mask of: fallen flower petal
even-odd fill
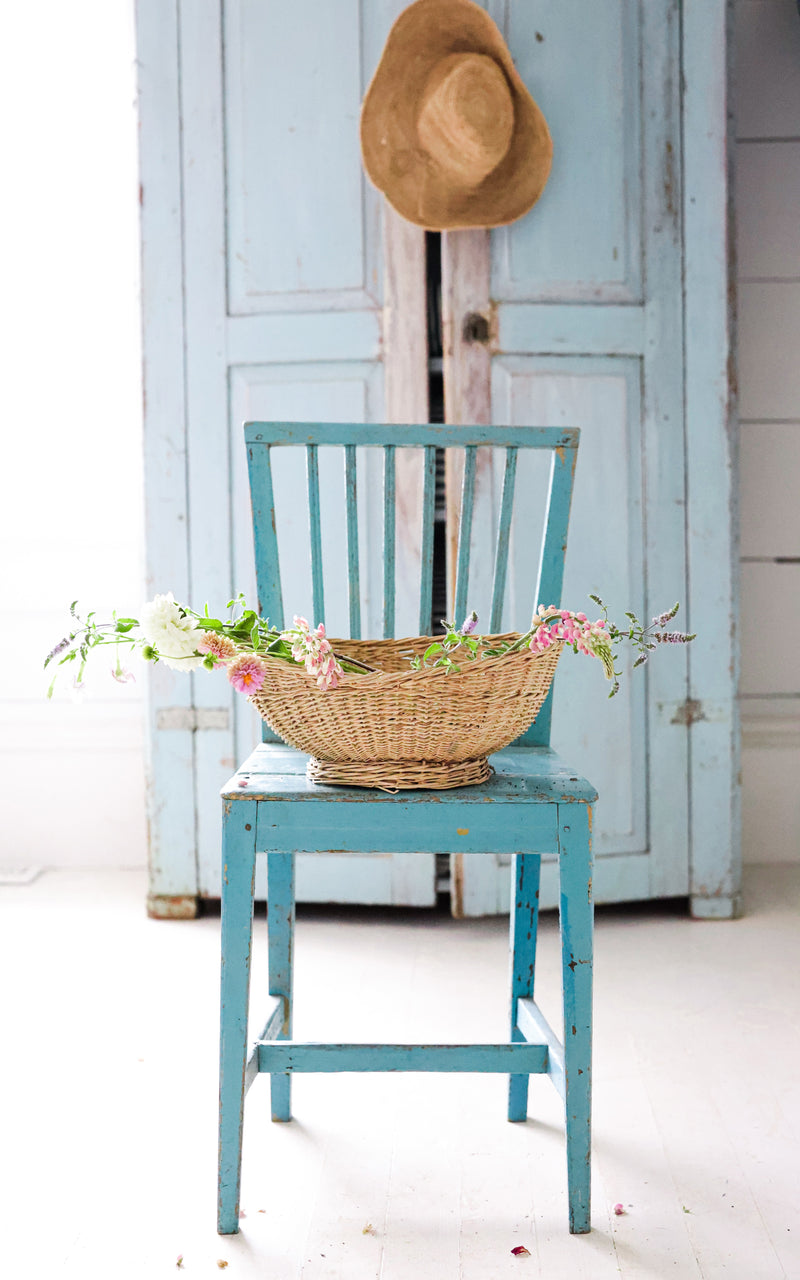
[[[626,1211],[622,1203],[616,1203],[613,1208],[614,1214],[618,1216],[625,1215]]]
[[[375,1236],[377,1233],[375,1227],[371,1223],[367,1223],[362,1230],[362,1234],[365,1235]]]
[[[218,1259],[217,1264],[218,1268],[222,1269],[226,1268],[229,1264],[226,1260]]]
[[[512,1255],[519,1256],[530,1256],[530,1251],[523,1245],[514,1247],[511,1251]]]

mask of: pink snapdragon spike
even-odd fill
[[[231,661],[228,667],[228,678],[231,684],[240,692],[249,695],[258,691],[262,686],[266,677],[266,668],[262,660],[253,655],[243,654]]]
[[[598,619],[593,623],[588,620],[585,614],[556,609],[553,605],[546,609],[540,605],[537,611],[540,621],[529,643],[532,652],[541,653],[551,646],[554,640],[560,640],[574,647],[576,652],[597,657],[603,665],[607,678],[613,679],[614,673],[611,638],[605,619]]]
[[[313,631],[305,619],[296,615],[294,616],[295,629],[291,635],[292,642],[291,651],[295,661],[304,665],[307,673],[315,679],[319,690],[326,691],[336,688],[344,674],[332,650],[330,643],[326,637],[324,624],[320,623]]]

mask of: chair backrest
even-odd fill
[[[478,454],[486,446],[504,457],[496,525],[478,545],[493,564],[489,626],[478,625],[485,633],[501,631],[507,580],[519,455],[530,450],[550,454],[549,476],[538,553],[532,547],[528,562],[537,565],[533,603],[560,604],[574,472],[579,438],[578,428],[509,427],[328,423],[246,422],[245,427],[253,521],[259,612],[281,627],[285,621],[271,451],[294,447],[305,451],[314,625],[325,619],[319,449],[332,446],[343,452],[341,497],[345,510],[350,637],[361,638],[361,598],[358,517],[358,482],[357,449],[382,450],[383,546],[383,637],[395,635],[397,536],[397,449],[423,450],[420,529],[419,634],[427,634],[431,628],[437,450],[458,451],[463,461],[463,482],[459,517],[453,617],[460,622],[471,606],[468,597]],[[518,742],[527,745],[549,744],[552,690],[534,725]],[[530,495],[517,493],[517,505]]]

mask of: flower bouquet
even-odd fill
[[[695,637],[667,629],[679,605],[653,619],[647,628],[631,613],[625,630],[610,622],[602,599],[592,595],[603,614],[592,623],[585,614],[539,605],[526,634],[477,636],[477,614],[471,613],[460,628],[445,622],[443,636],[370,641],[329,639],[322,624],[312,628],[304,617],[295,616],[291,628],[276,628],[250,608],[241,595],[227,605],[234,615],[226,620],[194,612],[167,593],[146,604],[141,619],[115,616],[101,623],[93,612],[82,618],[72,604],[73,629],[49,654],[44,665],[77,663],[76,685],[80,687],[89,653],[100,647],[115,645],[117,659],[111,673],[119,682],[135,678],[120,658],[124,647],[140,651],[143,658],[178,670],[223,669],[231,685],[250,699],[268,725],[287,743],[309,754],[308,774],[314,781],[391,789],[453,787],[483,782],[490,774],[487,756],[510,743],[534,722],[549,689],[562,648],[599,659],[614,695],[620,687],[614,649],[626,641],[639,653],[634,666],[643,665],[661,643],[686,643]]]

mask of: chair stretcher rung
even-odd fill
[[[423,1072],[443,1072],[546,1073],[548,1069],[548,1049],[546,1044],[521,1043],[465,1045],[345,1044],[299,1043],[290,1041],[258,1042],[258,1070],[262,1072],[387,1072],[400,1071]]]
[[[545,1069],[559,1094],[564,1098],[565,1088],[564,1047],[558,1039],[536,1003],[530,998],[518,998],[517,1003],[516,1025],[528,1043],[540,1044],[543,1040],[548,1051],[548,1061]]]
[[[281,996],[273,996],[274,1004],[258,1040],[251,1049],[247,1061],[245,1071],[245,1090],[249,1088],[259,1071],[258,1060],[260,1043],[265,1042],[271,1042],[279,1036],[283,1028],[286,1015],[286,999]]]

